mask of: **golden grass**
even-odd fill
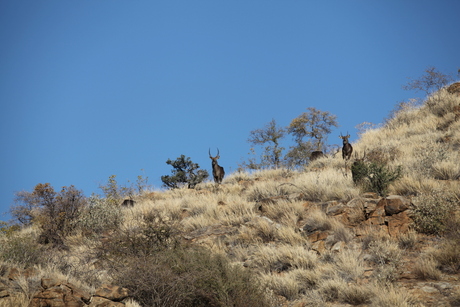
[[[413,231],[393,240],[372,226],[363,231],[362,244],[358,244],[354,232],[333,217],[327,215],[313,203],[334,201],[345,204],[350,200],[359,197],[362,192],[352,181],[350,168],[354,160],[365,156],[368,161],[384,163],[392,167],[403,166],[403,177],[391,184],[389,193],[416,196],[442,191],[460,199],[460,153],[460,120],[455,118],[454,107],[460,104],[460,98],[442,90],[429,97],[421,107],[407,106],[382,126],[362,132],[358,141],[353,145],[355,154],[351,161],[344,161],[339,152],[314,161],[302,170],[273,169],[228,174],[221,186],[208,181],[200,184],[193,190],[185,188],[165,191],[143,191],[134,207],[122,208],[124,220],[120,230],[136,229],[147,215],[167,222],[186,234],[222,227],[232,230],[200,243],[214,253],[226,254],[235,265],[243,265],[258,274],[266,289],[291,301],[297,300],[311,306],[324,306],[337,303],[357,305],[366,304],[373,306],[407,306],[411,304],[410,294],[391,283],[395,280],[404,253],[415,248],[418,237]],[[54,252],[51,261],[37,268],[40,272],[39,276],[52,276],[69,281],[84,289],[93,290],[99,283],[110,281],[107,272],[95,268],[94,248],[100,238],[86,237],[80,233],[66,239],[70,251]],[[435,280],[443,277],[438,268],[441,263],[446,271],[458,264],[458,245],[451,244],[442,251],[433,251],[420,258],[415,267],[418,278]],[[27,280],[19,283],[20,291],[17,296],[0,300],[0,306],[27,306],[29,291]],[[326,232],[328,236],[325,245],[327,250],[320,255],[313,249],[306,236],[317,230]],[[363,206],[357,206],[349,215],[357,224],[364,219]],[[374,267],[375,273],[367,284],[361,284],[365,268],[370,265]],[[35,227],[22,229],[21,235],[36,237],[40,231]],[[341,248],[331,252],[331,247],[338,242],[345,242]],[[129,301],[127,307],[140,307],[135,301]],[[8,238],[0,236],[1,243],[7,242]]]

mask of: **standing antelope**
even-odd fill
[[[214,181],[219,184],[221,183],[223,178],[225,174],[224,169],[222,166],[219,166],[217,161],[220,157],[219,149],[217,149],[218,153],[218,155],[214,157],[212,157],[210,153],[210,148],[209,150],[209,156],[212,161],[212,166]]]
[[[350,136],[348,133],[346,136],[342,136],[342,133],[339,137],[343,140],[342,155],[343,159],[347,159],[346,160],[350,159],[353,149],[352,145],[349,143],[348,139]]]

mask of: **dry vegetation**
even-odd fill
[[[134,297],[125,306],[342,306],[353,305],[376,306],[460,306],[460,300],[460,162],[460,120],[453,111],[460,103],[460,97],[443,89],[431,95],[421,107],[408,106],[400,111],[382,127],[365,131],[354,147],[359,156],[366,154],[366,159],[393,167],[402,166],[403,176],[390,185],[388,192],[410,198],[413,223],[408,232],[392,237],[369,225],[360,228],[354,227],[364,220],[363,190],[352,182],[350,167],[338,156],[318,159],[302,170],[268,170],[251,173],[238,172],[227,176],[221,186],[210,183],[201,184],[195,189],[176,189],[163,192],[145,191],[137,197],[134,207],[107,207],[94,201],[91,211],[81,216],[80,225],[72,235],[66,237],[63,248],[37,244],[39,229],[36,224],[19,231],[5,231],[0,237],[0,295],[11,268],[33,269],[35,273],[7,283],[14,286],[9,297],[0,298],[0,306],[27,306],[42,276],[57,276],[90,291],[105,283],[114,283],[130,288]],[[327,210],[353,204],[346,224],[339,214]],[[322,241],[312,240],[310,234],[327,233]],[[442,289],[431,295],[424,287]]]

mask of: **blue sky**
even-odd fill
[[[351,141],[356,140],[356,125],[365,122],[381,123],[397,103],[417,95],[400,89],[411,78],[419,78],[428,66],[434,66],[443,73],[455,75],[460,67],[459,57],[460,0],[358,1],[354,0],[316,1],[217,1],[213,0],[191,1],[52,0],[0,1],[0,75],[1,157],[0,213],[8,211],[16,191],[31,191],[36,184],[50,182],[57,191],[63,186],[73,185],[87,195],[100,192],[99,187],[113,174],[121,184],[135,181],[138,175],[146,176],[155,188],[161,188],[160,176],[171,174],[171,167],[164,162],[184,154],[204,168],[212,171],[207,149],[220,149],[220,163],[230,174],[248,155],[250,145],[247,141],[250,131],[264,126],[274,118],[280,126],[286,126],[310,106],[336,115],[339,126],[329,138],[329,144],[340,144],[339,132],[352,134]],[[0,220],[8,220],[8,215],[0,216]]]

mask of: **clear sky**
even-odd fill
[[[261,128],[274,118],[280,126],[286,126],[310,106],[336,115],[340,126],[329,138],[329,144],[340,144],[339,133],[351,133],[351,141],[356,140],[356,125],[365,122],[381,123],[396,104],[416,95],[401,89],[408,77],[419,78],[429,65],[444,73],[455,75],[460,67],[460,0],[407,0],[365,1],[350,0],[274,1],[269,0],[229,1],[203,0],[192,1],[96,0],[5,0],[0,2],[0,75],[1,157],[0,212],[8,211],[16,191],[31,191],[36,184],[50,182],[58,192],[62,186],[73,185],[87,194],[100,193],[99,184],[105,184],[111,174],[122,184],[135,181],[138,175],[146,176],[155,188],[161,188],[160,176],[171,174],[171,167],[164,162],[169,158],[175,159],[183,153],[211,173],[208,150],[220,149],[220,163],[230,174],[248,155],[250,145],[247,141],[251,130]],[[7,220],[8,216],[0,216],[0,220]]]

